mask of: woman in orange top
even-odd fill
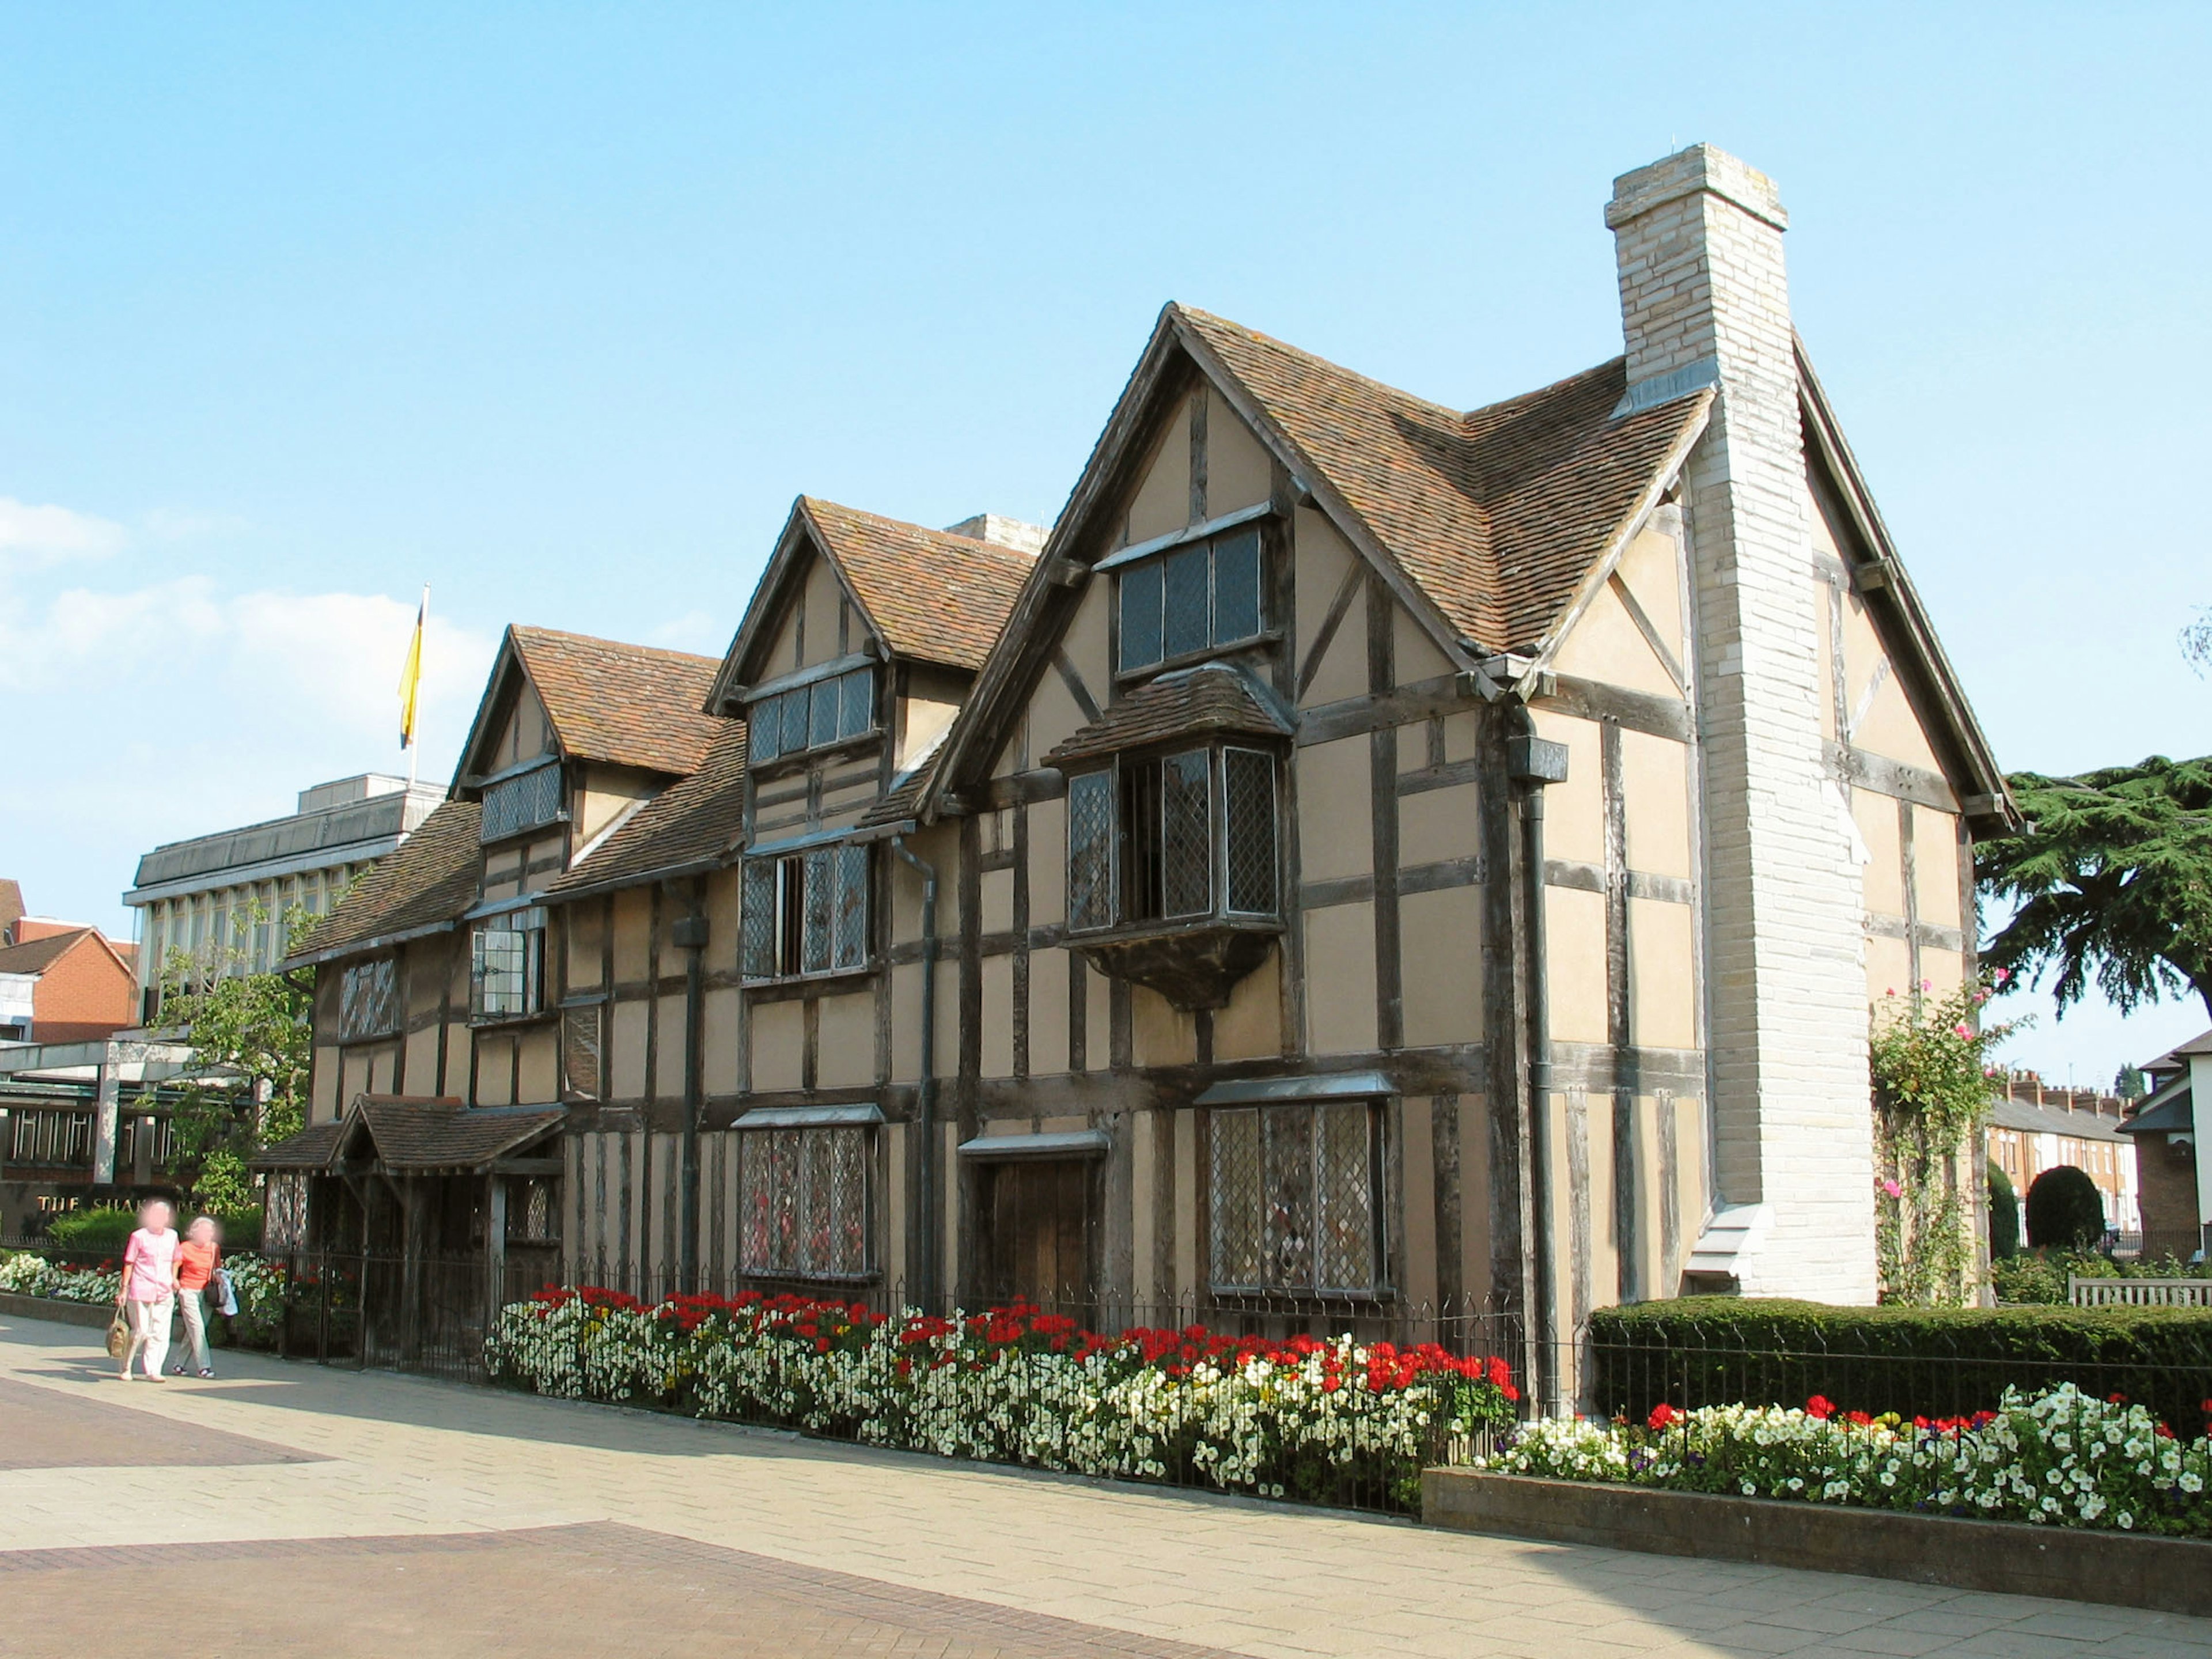
[[[206,1301],[220,1259],[215,1220],[204,1215],[192,1220],[177,1252],[177,1287],[187,1333],[190,1361],[201,1378],[213,1377],[206,1335]],[[173,1369],[173,1376],[186,1375],[187,1363],[182,1358]]]

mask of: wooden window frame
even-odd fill
[[[874,931],[877,882],[872,843],[847,840],[831,842],[748,860],[741,891],[745,903],[757,902],[766,886],[766,902],[774,907],[761,934],[751,917],[742,920],[741,977],[747,985],[766,985],[867,973],[875,966]],[[823,907],[824,933],[817,960],[810,935],[810,909],[817,902]],[[757,947],[764,938],[771,955],[764,961]],[[817,896],[817,884],[826,879],[829,890]],[[857,904],[857,922],[850,921],[851,907]]]
[[[1067,890],[1071,896],[1103,886],[1108,915],[1102,920],[1079,920],[1072,896],[1066,927],[1073,939],[1126,930],[1164,929],[1222,921],[1279,921],[1283,915],[1282,855],[1285,842],[1279,756],[1269,749],[1214,740],[1160,745],[1114,756],[1104,765],[1073,773],[1068,782],[1071,809],[1066,816]],[[1207,860],[1206,904],[1195,909],[1168,910],[1164,866],[1168,830],[1165,773],[1170,763],[1195,754],[1205,756]],[[1258,757],[1266,763],[1273,906],[1264,910],[1231,908],[1230,841],[1232,831],[1228,778],[1231,754]],[[1079,789],[1095,787],[1084,780],[1109,778],[1103,870],[1081,871],[1078,860],[1096,860],[1096,849],[1077,844],[1078,820],[1073,804]],[[1133,827],[1133,817],[1147,825],[1144,840]],[[1158,906],[1150,903],[1153,887],[1160,888]]]

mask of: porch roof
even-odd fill
[[[334,1169],[342,1160],[357,1127],[368,1139],[369,1160],[392,1174],[425,1174],[443,1171],[478,1172],[563,1123],[566,1114],[562,1109],[471,1109],[454,1098],[359,1094],[343,1119],[313,1127],[263,1152],[252,1161],[257,1167],[289,1170]]]

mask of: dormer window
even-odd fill
[[[482,790],[479,840],[486,845],[552,823],[562,817],[562,769],[557,758],[546,758],[517,769],[485,784]]]
[[[873,669],[863,667],[820,678],[751,701],[747,708],[749,756],[755,764],[824,747],[869,732],[875,725]]]
[[[1118,568],[1119,669],[1124,673],[1141,672],[1227,648],[1261,636],[1266,627],[1261,531],[1257,524],[1244,524],[1205,539],[1176,545],[1156,556],[1132,559]]]

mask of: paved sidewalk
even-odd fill
[[[1013,1659],[1343,1655],[1528,1656],[1755,1654],[2146,1656],[2212,1654],[2212,1621],[1834,1576],[1427,1531],[1402,1524],[1005,1471],[484,1390],[224,1353],[220,1380],[118,1384],[91,1332],[0,1318],[0,1582],[6,1652],[80,1656],[112,1634],[118,1606],[161,1606],[192,1650],[207,1654],[907,1653]]]

